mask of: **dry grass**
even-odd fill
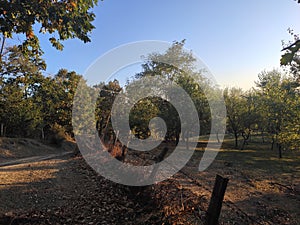
[[[61,163],[60,161],[62,160],[57,160],[53,161],[47,161],[39,162],[17,165],[10,166],[6,166],[5,169],[1,168],[0,169],[0,177],[1,183],[0,190],[8,186],[16,185],[20,186],[24,186],[30,183],[38,182],[49,179],[55,178],[57,171],[58,173],[58,168],[56,168],[56,164]]]
[[[41,155],[45,155],[55,153],[61,152],[61,149],[46,145],[36,140],[24,138],[9,138],[1,137],[0,140],[0,163],[8,161],[14,159],[29,157]]]

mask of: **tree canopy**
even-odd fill
[[[281,58],[280,63],[281,65],[285,66],[289,65],[293,67],[295,63],[299,66],[299,53],[298,55],[300,48],[300,40],[299,35],[295,34],[294,35],[294,31],[290,29],[288,29],[289,33],[293,36],[294,40],[289,42],[282,50],[284,53]],[[297,1],[299,5],[300,4],[300,0],[294,0]]]
[[[19,47],[24,54],[28,54],[41,55],[42,53],[37,32],[44,34],[48,33],[50,36],[49,40],[56,49],[62,50],[63,48],[61,41],[76,37],[84,42],[89,42],[90,40],[89,33],[95,28],[92,22],[95,18],[95,14],[89,10],[97,4],[98,0],[50,0],[1,0],[0,5],[0,30],[2,37],[1,58],[2,56],[4,43],[6,38],[12,38],[14,34],[18,34],[23,35],[23,41]],[[40,29],[37,31],[34,29]]]

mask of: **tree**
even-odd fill
[[[241,134],[242,134],[243,128],[243,115],[245,112],[245,99],[242,98],[244,94],[241,88],[234,88],[230,89],[226,88],[223,93],[224,95],[225,102],[227,111],[227,126],[228,131],[234,135],[235,141],[235,148],[238,148],[238,139]]]
[[[283,146],[289,149],[294,150],[299,150],[300,146],[300,108],[299,104],[300,100],[300,95],[299,90],[292,94],[295,95],[291,98],[288,98],[286,103],[288,108],[289,108],[290,113],[287,117],[288,120],[286,120],[282,127],[281,131],[278,136],[279,141],[281,142]]]
[[[65,69],[61,69],[53,78],[47,77],[41,79],[40,83],[34,93],[33,98],[34,102],[40,106],[43,117],[43,121],[41,125],[41,129],[47,127],[49,128],[55,124],[58,124],[58,126],[62,126],[68,134],[73,135],[73,131],[71,122],[72,118],[72,113],[73,101],[77,85],[82,76],[75,73],[74,71],[70,72]]]
[[[158,113],[160,113],[158,105],[162,105],[165,101],[161,99],[153,98],[143,98],[145,99],[141,99],[138,103],[137,102],[131,110],[129,118],[129,121],[131,129],[135,135],[139,138],[143,139],[147,138],[152,134],[150,134],[149,123],[152,118],[159,116],[162,116]]]
[[[24,56],[20,50],[17,46],[11,46],[4,49],[6,50],[3,53],[0,63],[0,76],[5,78],[12,77],[24,77],[29,78],[27,77],[33,76],[37,74],[41,74],[41,70],[42,71],[46,69],[46,65],[44,60],[39,57],[40,56],[30,55]]]
[[[52,36],[48,39],[56,49],[62,50],[63,48],[61,41],[73,38],[77,38],[81,40],[85,43],[90,41],[89,34],[94,28],[91,22],[95,19],[95,14],[89,10],[97,4],[98,0],[87,0],[83,1],[69,0],[55,0],[51,1],[47,0],[10,0],[3,0],[0,4],[0,31],[2,35],[2,43],[0,55],[2,59],[4,43],[6,38],[12,38],[14,33],[24,35],[22,44],[19,47],[25,55],[30,54],[37,55],[41,55],[42,51],[39,43],[39,39],[36,32],[44,34],[47,33]],[[35,31],[34,28],[35,24],[39,24],[39,30]]]
[[[99,91],[99,95],[97,99],[96,106],[95,114],[97,123],[97,128],[99,136],[105,141],[107,141],[111,138],[114,133],[112,128],[111,119],[111,110],[115,99],[118,94],[122,89],[118,81],[114,80],[109,82],[106,84],[102,83],[94,86],[94,88],[98,89]]]
[[[295,147],[299,142],[300,136],[299,138],[300,130],[298,125],[299,123],[299,92],[297,88],[294,84],[293,78],[289,77],[284,77],[279,71],[273,70],[275,71],[265,72],[259,74],[259,81],[255,84],[260,88],[259,92],[260,100],[261,107],[265,113],[263,117],[263,122],[267,127],[267,131],[272,137],[272,150],[276,144],[278,150],[279,158],[283,157],[282,156],[282,148],[299,148],[299,145]]]
[[[34,137],[37,135],[36,131],[37,125],[42,121],[42,116],[38,105],[34,103],[33,99],[26,97],[24,90],[20,84],[20,80],[11,78],[6,80],[1,89],[1,101],[0,103],[1,107],[1,111],[0,122],[5,130],[5,136]]]
[[[44,61],[38,57],[24,57],[17,47],[15,46],[5,49],[5,54],[0,62],[0,77],[1,81],[0,90],[1,103],[0,112],[0,120],[2,131],[1,131],[4,136],[4,128],[6,131],[6,135],[11,136],[34,136],[35,132],[34,131],[41,118],[39,106],[34,103],[32,97],[39,86],[43,77],[40,71],[45,68]]]
[[[204,133],[208,132],[210,125],[210,117],[208,101],[205,96],[206,92],[210,87],[208,81],[202,76],[201,71],[197,71],[195,68],[195,64],[196,60],[191,52],[184,50],[185,40],[178,42],[174,42],[172,46],[164,53],[152,53],[145,58],[145,62],[142,66],[143,70],[141,73],[136,74],[135,78],[138,79],[145,77],[161,77],[162,79],[174,82],[180,86],[191,98],[198,112],[201,127],[200,131]],[[166,120],[168,128],[166,139],[173,140],[177,143],[179,142],[180,133],[185,140],[189,136],[196,135],[188,132],[192,130],[190,126],[195,123],[190,123],[187,121],[181,121],[181,127],[178,115],[175,109],[165,102],[163,100],[157,105],[160,111],[159,115]],[[187,102],[180,102],[180,104],[186,108],[185,112],[188,113],[193,111],[188,108]],[[166,93],[161,93],[168,102],[167,90]],[[146,87],[149,88],[156,88],[154,87]]]
[[[282,80],[280,72],[275,70],[268,72],[262,72],[259,76],[259,81],[255,83],[261,90],[260,94],[261,100],[261,107],[266,113],[263,118],[264,120],[263,124],[266,124],[267,132],[271,135],[272,139],[272,149],[274,149],[275,144],[278,145],[279,153],[279,157],[281,157],[281,147],[278,138],[278,136],[281,130],[284,119],[283,120],[284,116],[286,107],[284,98],[287,97],[281,88],[281,84]]]
[[[243,98],[241,106],[242,107],[241,120],[241,134],[243,138],[243,143],[241,147],[242,150],[247,143],[248,145],[248,140],[249,140],[253,131],[257,128],[259,123],[261,122],[261,118],[258,111],[259,107],[258,102],[258,98],[257,93],[253,90],[247,92],[242,96]]]

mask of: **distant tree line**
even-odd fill
[[[147,56],[142,66],[142,72],[134,75],[132,79],[122,88],[117,80],[92,86],[99,91],[95,111],[96,128],[103,139],[109,141],[116,139],[119,131],[113,130],[111,118],[111,109],[114,101],[119,92],[126,89],[131,84],[143,78],[157,76],[173,81],[183,88],[191,98],[197,110],[200,124],[200,135],[211,134],[211,123],[210,106],[206,96],[207,92],[218,94],[223,93],[227,111],[226,121],[218,121],[227,125],[227,133],[233,134],[236,148],[244,148],[254,134],[260,134],[262,142],[271,139],[271,148],[278,148],[280,156],[283,149],[299,149],[300,143],[300,96],[299,67],[297,63],[293,63],[289,68],[289,72],[285,74],[276,70],[259,73],[255,88],[245,91],[239,88],[226,88],[222,90],[214,85],[202,75],[202,71],[195,70],[194,66],[195,59],[191,53],[184,50],[185,41],[176,42],[164,53],[154,53]],[[37,57],[24,56],[17,47],[10,47],[5,49],[1,62],[0,75],[0,136],[19,137],[27,137],[58,140],[68,137],[73,138],[72,119],[72,104],[77,85],[82,76],[76,73],[61,69],[52,77],[44,76],[45,63],[41,58]],[[141,100],[135,104],[130,113],[130,125],[132,133],[136,136],[143,139],[150,136],[149,121],[155,117],[163,118],[167,126],[166,141],[178,142],[180,138],[185,140],[197,134],[190,134],[187,126],[181,121],[175,109],[167,100],[167,95],[165,99],[154,97],[149,97]],[[142,88],[146,91],[156,87],[148,85]],[[166,63],[168,59],[171,62],[176,62],[176,66]],[[189,111],[188,105],[185,111]],[[186,102],[182,102],[183,107]],[[213,132],[218,133],[217,129]]]

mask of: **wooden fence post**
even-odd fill
[[[206,225],[217,225],[221,210],[222,206],[222,204],[229,179],[228,178],[224,178],[219,175],[217,175],[216,178],[213,191],[210,202],[206,217]]]

